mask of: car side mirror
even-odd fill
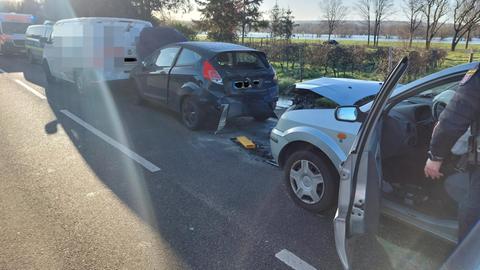
[[[361,121],[362,115],[363,117],[363,112],[356,106],[341,106],[343,107],[338,107],[335,111],[335,116],[336,120],[344,122],[354,122]]]

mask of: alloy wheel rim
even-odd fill
[[[188,126],[192,126],[195,124],[196,120],[196,112],[193,104],[190,103],[192,102],[186,102],[185,106],[183,108],[183,117]]]
[[[292,164],[290,171],[290,184],[293,191],[297,198],[303,202],[310,205],[315,204],[321,201],[324,195],[325,185],[322,173],[315,164],[310,161],[306,160],[298,160]]]

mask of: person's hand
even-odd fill
[[[434,179],[439,179],[444,176],[440,171],[441,168],[443,163],[442,161],[433,161],[429,159],[428,159],[426,163],[426,165],[424,169],[425,175],[426,177]]]

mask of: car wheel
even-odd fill
[[[182,103],[181,110],[182,121],[186,127],[192,130],[196,130],[200,129],[203,123],[204,115],[202,108],[200,106],[196,100],[192,97],[186,97]]]
[[[133,92],[133,103],[140,106],[143,105],[145,105],[146,101],[140,92],[141,91],[136,82],[135,79],[131,78],[129,81],[129,85],[131,88]]]
[[[48,62],[44,61],[42,66],[45,74],[46,80],[48,84],[54,84],[56,81],[55,77],[53,77],[49,68]]]
[[[338,194],[338,179],[325,159],[312,151],[306,150],[302,150],[294,153],[288,158],[284,171],[284,178],[291,198],[301,207],[310,211],[318,213],[327,211],[332,209],[336,202]]]
[[[28,61],[30,64],[34,64],[35,62],[35,60],[33,55],[30,50],[29,52],[28,50],[27,55]]]

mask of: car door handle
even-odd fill
[[[168,74],[164,71],[163,70],[159,71],[155,71],[149,72],[149,74],[154,75],[163,75]]]

